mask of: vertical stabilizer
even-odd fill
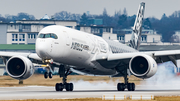
[[[141,2],[137,13],[135,22],[133,28],[133,30],[131,38],[129,45],[129,46],[135,48],[133,49],[139,50],[140,43],[141,39],[142,25],[144,14],[145,7],[145,3],[143,1],[142,4]]]

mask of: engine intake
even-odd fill
[[[20,80],[26,79],[30,77],[32,74],[33,76],[34,71],[34,67],[32,63],[27,57],[21,56],[14,56],[12,57],[7,61],[6,68],[7,73],[13,78]]]
[[[129,66],[129,70],[130,68],[131,73],[137,77],[142,78],[149,78],[155,74],[157,70],[157,64],[153,58],[147,55],[143,54],[144,55],[138,55],[134,57],[130,60]]]

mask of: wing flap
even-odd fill
[[[173,61],[172,62],[177,68],[177,64],[176,60],[180,59],[180,50],[171,50],[167,51],[155,51],[154,54],[155,59],[157,63],[161,63],[169,61]]]
[[[154,54],[154,56],[161,56],[174,55],[178,55],[179,54],[180,56],[180,50],[170,50],[168,51],[157,51],[153,52]]]
[[[133,57],[139,53],[121,53],[119,54],[112,54],[108,55],[108,56],[107,60],[110,61],[116,60],[129,59]]]

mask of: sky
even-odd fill
[[[13,15],[17,15],[18,13],[23,12],[33,15],[37,18],[35,19],[39,19],[42,17],[46,14],[49,14],[47,15],[51,16],[58,12],[63,11],[67,11],[71,13],[82,14],[85,12],[89,11],[91,15],[92,14],[102,14],[102,13],[105,7],[106,9],[108,14],[112,16],[115,12],[121,10],[122,13],[125,7],[129,16],[136,14],[140,3],[143,2],[145,2],[146,3],[145,8],[145,18],[148,17],[155,17],[159,19],[161,18],[164,13],[168,16],[172,14],[175,11],[179,11],[180,9],[180,0],[0,0],[0,13],[3,17],[4,16],[7,14]]]

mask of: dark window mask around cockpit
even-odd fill
[[[40,34],[38,38],[50,38],[57,39],[58,38],[56,34],[50,33],[45,34],[41,33]]]

